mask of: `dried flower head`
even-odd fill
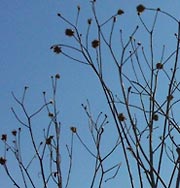
[[[124,12],[122,9],[120,9],[117,11],[117,15],[121,15],[125,13]]]
[[[73,132],[71,133],[76,133],[77,132],[77,128],[76,127],[72,127],[69,129]]]
[[[16,130],[13,130],[12,133],[13,136],[16,136],[17,132]]]
[[[5,165],[6,161],[6,159],[2,157],[0,157],[0,163],[1,165]]]
[[[167,95],[167,100],[170,101],[174,98],[173,95],[169,95],[168,97]]]
[[[57,46],[53,46],[55,47],[52,47],[54,53],[58,54],[62,52],[61,47]]]
[[[24,88],[26,91],[29,87],[28,86],[24,86]]]
[[[157,63],[156,65],[156,69],[160,69],[158,70],[163,69],[163,64],[161,63]]]
[[[119,113],[118,116],[119,121],[125,121],[126,119],[123,113]]]
[[[87,21],[88,24],[90,25],[92,23],[92,19],[90,17]]]
[[[158,114],[153,114],[152,120],[153,119],[154,121],[158,121],[159,117]]]
[[[145,9],[146,9],[144,5],[141,4],[136,7],[138,14],[142,13]]]
[[[46,144],[49,145],[51,145],[51,141],[53,138],[53,136],[49,136],[46,140]]]
[[[2,134],[1,139],[3,141],[7,141],[7,134]]]
[[[65,32],[66,35],[70,37],[72,37],[74,35],[74,31],[71,29],[66,29]]]
[[[60,74],[57,73],[55,76],[56,79],[60,79]]]
[[[98,47],[100,43],[99,40],[96,39],[92,41],[92,46],[93,48],[97,48]]]
[[[48,114],[49,117],[54,117],[54,114],[50,112]]]

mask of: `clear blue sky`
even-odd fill
[[[69,39],[64,36],[64,30],[67,26],[55,15],[60,12],[71,20],[75,20],[76,10],[77,5],[81,5],[81,18],[85,23],[90,14],[90,4],[88,0],[53,0],[49,1],[31,0],[12,0],[14,1],[1,0],[0,7],[0,91],[1,95],[0,100],[0,134],[9,133],[19,125],[10,111],[11,106],[16,106],[11,94],[12,90],[17,96],[21,96],[23,89],[26,85],[30,87],[27,98],[27,103],[30,112],[37,108],[42,103],[42,91],[46,91],[50,92],[51,83],[50,76],[60,72],[61,77],[59,84],[59,95],[58,99],[60,111],[60,119],[63,125],[63,130],[66,135],[61,136],[63,144],[68,143],[70,139],[67,139],[69,127],[73,125],[77,126],[81,134],[87,129],[87,120],[80,103],[84,103],[89,98],[95,113],[100,111],[107,112],[101,90],[93,73],[85,66],[78,64],[74,64],[67,59],[54,54],[49,50],[52,44],[64,42]],[[122,24],[122,29],[125,29],[129,34],[138,23],[136,15],[136,6],[141,3],[148,7],[160,8],[173,14],[178,20],[180,17],[180,1],[176,0],[173,1],[169,0],[164,1],[160,0],[154,1],[146,0],[142,1],[136,0],[97,0],[98,9],[100,17],[106,19],[114,13],[120,8],[124,10],[125,14],[119,19],[123,19]],[[88,173],[86,169],[87,161],[85,157],[86,153],[82,147],[77,142],[75,154],[75,158],[79,160],[74,166],[74,173],[72,176],[72,180],[74,187],[87,187],[86,180],[88,178]],[[0,165],[0,187],[12,187],[3,173],[3,169]],[[165,22],[160,23],[162,34],[170,28]],[[109,187],[110,184],[106,183],[104,188]],[[0,156],[3,151],[2,147],[0,147]],[[116,183],[112,183],[112,186],[117,187]],[[121,184],[125,187],[126,181]],[[44,124],[43,119],[40,124]],[[67,152],[64,148],[63,152]],[[117,183],[121,182],[121,178]],[[111,139],[112,135],[111,136],[107,139]]]

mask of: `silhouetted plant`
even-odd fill
[[[92,10],[92,18],[87,18],[87,30],[83,32],[85,27],[78,24],[80,19],[84,19],[84,16],[80,17],[81,11],[80,5],[77,8],[77,15],[75,21],[71,22],[68,18],[60,13],[57,14],[58,18],[68,26],[66,30],[62,32],[69,42],[51,45],[51,50],[55,53],[68,58],[92,69],[99,81],[100,86],[106,99],[105,105],[109,108],[108,113],[100,112],[94,116],[89,101],[82,105],[88,120],[88,129],[93,143],[91,147],[81,136],[77,127],[73,126],[70,127],[71,134],[70,147],[66,146],[69,158],[68,174],[65,183],[61,178],[65,176],[61,167],[61,150],[60,145],[61,125],[58,120],[58,111],[56,98],[57,92],[57,81],[60,77],[59,73],[52,78],[52,100],[47,101],[46,95],[43,91],[44,104],[39,108],[29,115],[24,102],[26,93],[28,88],[26,86],[21,100],[12,93],[13,97],[24,113],[26,120],[19,116],[14,108],[11,110],[20,124],[28,131],[30,140],[34,153],[30,159],[29,163],[25,164],[22,157],[23,153],[22,149],[21,140],[22,128],[11,131],[14,138],[13,145],[10,144],[6,134],[2,134],[1,140],[4,142],[4,155],[0,157],[0,164],[4,167],[5,171],[10,179],[16,187],[21,187],[18,182],[12,175],[9,169],[7,157],[7,152],[11,152],[14,156],[18,163],[23,182],[24,187],[36,187],[32,174],[28,171],[34,160],[38,162],[43,187],[48,187],[51,180],[53,181],[55,186],[59,188],[68,187],[70,182],[70,176],[75,175],[72,171],[74,137],[78,140],[87,152],[87,154],[94,160],[91,181],[86,184],[81,186],[96,187],[102,188],[110,180],[115,181],[122,173],[129,182],[129,187],[133,188],[138,187],[143,188],[148,186],[154,188],[162,187],[167,188],[174,187],[179,188],[180,184],[180,149],[178,141],[180,131],[178,121],[178,107],[180,100],[179,96],[180,86],[178,75],[179,71],[180,27],[180,23],[175,17],[159,8],[148,8],[141,4],[136,7],[137,15],[139,19],[139,23],[133,30],[126,40],[126,31],[117,27],[118,20],[126,14],[125,10],[119,9],[105,21],[101,21],[96,12],[96,1],[92,0],[90,5]],[[176,31],[173,35],[174,39],[174,46],[170,47],[157,41],[162,49],[157,48],[155,44],[156,38],[161,36],[162,30],[157,24],[159,16],[165,16],[160,18],[174,23]],[[32,119],[41,113],[43,110],[47,110],[48,116],[50,120],[48,125],[44,130],[44,138],[40,142],[35,139],[32,123]],[[102,139],[112,137],[111,133],[106,131],[106,128],[111,120],[111,130],[118,134],[112,136],[114,140],[110,148],[106,148],[106,144]],[[45,158],[45,153],[49,153],[49,170],[45,167],[46,163]],[[116,82],[112,84],[107,80],[113,75],[117,76]],[[146,20],[143,14],[149,13],[155,16],[150,20]],[[167,165],[171,167],[168,173],[163,173],[166,169]],[[109,66],[114,66],[114,72],[109,72]],[[107,55],[112,64],[106,64]],[[145,41],[141,37],[142,31],[145,36]],[[114,89],[113,85],[117,85],[117,90]],[[167,46],[169,51],[165,53]]]
[[[178,123],[178,115],[176,112],[179,101],[179,88],[178,73],[180,28],[180,24],[178,20],[170,14],[160,9],[148,8],[141,4],[136,7],[137,15],[139,18],[140,24],[132,30],[132,34],[125,40],[126,31],[120,29],[118,37],[116,29],[119,17],[125,16],[126,12],[121,9],[104,21],[98,18],[96,1],[91,1],[92,14],[92,18],[87,20],[87,31],[82,33],[82,27],[78,23],[81,14],[79,9],[75,23],[71,22],[68,18],[63,15],[58,13],[59,18],[69,26],[74,33],[70,32],[74,40],[68,41],[68,44],[56,44],[51,47],[53,49],[59,47],[62,51],[61,55],[64,55],[72,60],[89,66],[95,73],[103,90],[109,108],[114,121],[114,128],[117,131],[119,140],[115,146],[122,149],[124,156],[119,160],[125,161],[127,167],[122,167],[127,170],[127,177],[129,177],[130,187],[147,187],[147,182],[151,188],[163,187],[167,188],[172,187],[179,187],[180,183],[179,160],[179,146],[178,139],[180,130]],[[162,51],[157,53],[155,44],[156,36],[160,37],[162,29],[159,30],[157,23],[159,16],[166,16],[163,19],[173,22],[177,29],[175,32],[175,42],[174,49],[170,49],[170,53],[165,53],[166,45],[162,44]],[[107,81],[112,72],[107,75],[108,69],[105,59],[108,57],[115,68],[113,74],[117,74],[118,78],[113,85],[118,85],[120,90],[114,91],[112,85]],[[102,180],[104,175],[102,159],[99,155],[95,155],[103,173],[99,176],[98,171],[94,174],[92,183],[90,187],[103,187],[101,180],[97,186],[93,183],[95,178]],[[167,163],[171,163],[171,168],[168,174],[164,176],[163,171],[165,171]],[[98,128],[94,125],[97,134],[96,138],[101,139],[102,130]],[[93,127],[94,121],[88,111],[86,105],[84,108]],[[151,21],[143,17],[146,13],[155,14]],[[147,36],[145,40],[140,42],[141,38],[137,33],[144,31],[143,35]],[[100,154],[98,140],[94,141]],[[82,143],[92,156],[93,154],[89,150],[84,142]],[[152,21],[152,26],[147,25]],[[89,38],[95,38],[91,42]],[[135,39],[140,37],[140,40]]]
[[[28,88],[27,85],[24,89],[23,95],[21,99],[16,97],[16,96],[12,91],[12,96],[19,106],[23,113],[23,116],[18,114],[14,108],[11,108],[13,114],[22,127],[17,129],[12,131],[13,140],[11,145],[11,139],[8,139],[6,134],[2,134],[1,140],[4,142],[4,156],[0,158],[0,163],[4,168],[7,175],[11,180],[14,183],[15,187],[37,187],[36,180],[35,182],[36,177],[34,173],[38,174],[39,172],[42,182],[44,188],[48,187],[50,181],[52,180],[57,187],[61,188],[62,186],[61,160],[60,153],[61,153],[60,146],[61,123],[58,120],[58,111],[56,102],[57,88],[57,82],[61,75],[57,74],[51,77],[52,83],[52,99],[48,101],[46,96],[46,92],[43,93],[44,104],[39,108],[29,115],[28,110],[25,101],[25,99]],[[42,130],[43,132],[44,138],[37,139],[35,132],[36,132],[36,128],[33,125],[33,119],[40,115],[46,110],[49,117],[49,121],[47,127]],[[19,171],[23,181],[23,186],[20,182],[22,181],[19,179],[15,179],[12,174],[13,174],[13,170],[10,171],[8,164],[8,158],[6,161],[6,155],[7,157],[10,151],[13,154],[17,162],[20,171]],[[30,143],[25,147],[28,147],[29,152],[29,156],[28,161],[23,160],[27,154],[24,150],[25,148],[22,146],[24,141]],[[34,163],[40,166],[37,168],[38,172],[31,172],[31,165],[34,169]],[[22,132],[22,128],[24,132],[27,132],[26,140],[21,139]],[[46,157],[48,154],[49,158]]]

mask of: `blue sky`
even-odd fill
[[[87,119],[81,107],[82,103],[89,99],[92,105],[92,110],[95,114],[100,111],[108,112],[105,104],[101,89],[92,71],[86,66],[72,62],[66,58],[61,57],[55,54],[49,49],[52,44],[63,42],[65,43],[70,39],[64,36],[64,31],[67,26],[57,17],[57,13],[60,12],[72,21],[75,20],[76,10],[77,5],[81,5],[80,27],[83,31],[83,24],[91,15],[89,1],[85,0],[55,0],[49,1],[31,0],[27,1],[23,0],[12,0],[14,1],[1,0],[0,11],[0,89],[1,96],[0,101],[0,119],[1,125],[0,134],[7,133],[19,126],[10,110],[13,105],[17,107],[11,95],[12,90],[17,96],[21,96],[24,86],[29,86],[27,98],[27,104],[31,112],[42,104],[42,91],[46,91],[50,92],[51,83],[50,76],[59,73],[61,77],[58,88],[59,92],[58,99],[60,111],[60,121],[62,122],[65,135],[62,136],[62,144],[69,142],[68,136],[68,128],[73,125],[77,126],[79,131],[83,135],[86,130]],[[179,20],[180,14],[178,7],[180,7],[180,2],[177,0],[172,1],[168,0],[163,1],[159,0],[155,2],[148,0],[141,1],[137,0],[101,0],[97,1],[97,8],[100,18],[104,20],[116,12],[119,8],[123,9],[125,13],[122,17],[122,28],[126,31],[127,37],[139,22],[136,16],[136,6],[141,3],[147,7],[160,8],[173,14]],[[79,162],[75,163],[74,167],[75,175],[79,169],[80,176],[72,175],[72,182],[75,182],[77,187],[86,185],[86,177],[88,180],[88,173],[85,167],[88,159],[84,157],[87,154],[82,147],[78,147],[78,141],[76,148],[80,152],[75,152],[75,159],[80,158]],[[161,21],[159,25],[165,38],[165,42],[171,45],[171,41],[166,40],[166,31],[171,33],[172,28],[172,33],[177,30],[170,27],[172,25],[166,25],[166,21]],[[10,187],[11,183],[10,184],[4,175],[2,167],[0,167],[0,178],[5,180],[0,182],[0,187]],[[145,37],[142,32],[139,36],[144,41]],[[45,120],[41,119],[38,123],[43,124]],[[109,80],[114,79],[113,75]],[[83,136],[87,140],[88,136]],[[3,152],[0,147],[0,153]],[[63,152],[67,152],[64,148]],[[87,176],[84,174],[86,170]],[[108,183],[105,187],[109,187]],[[84,181],[81,177],[84,176]]]

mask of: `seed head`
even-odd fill
[[[167,100],[170,101],[174,98],[173,95],[169,95],[168,97],[167,95]]]
[[[6,161],[6,159],[2,157],[0,157],[0,163],[1,165],[5,165]]]
[[[7,141],[7,134],[2,134],[1,139],[3,141]]]
[[[72,37],[74,35],[74,31],[71,29],[66,29],[65,32],[66,35],[70,37]]]
[[[156,65],[156,69],[160,69],[158,70],[163,69],[163,64],[161,63],[157,63]]]
[[[54,46],[53,48],[53,52],[57,54],[61,53],[62,52],[61,47],[57,46]]]
[[[54,114],[50,112],[48,114],[49,117],[54,117]]]
[[[97,48],[98,47],[100,43],[99,40],[96,39],[92,41],[92,46],[93,48]]]
[[[158,114],[154,114],[152,118],[154,121],[158,121],[159,117]]]
[[[144,5],[141,4],[136,7],[138,14],[140,14],[146,9]]]
[[[122,9],[120,9],[117,11],[117,15],[121,15],[125,13],[124,12]]]
[[[119,113],[118,117],[119,121],[125,121],[126,119],[123,113]]]
[[[77,132],[77,128],[76,127],[72,127],[70,128],[72,132],[72,133],[76,133]]]
[[[55,76],[56,79],[60,79],[60,74],[57,73]]]
[[[13,130],[12,133],[13,136],[16,136],[17,132],[16,130]]]
[[[88,24],[90,25],[92,23],[92,19],[90,17],[87,21]]]

